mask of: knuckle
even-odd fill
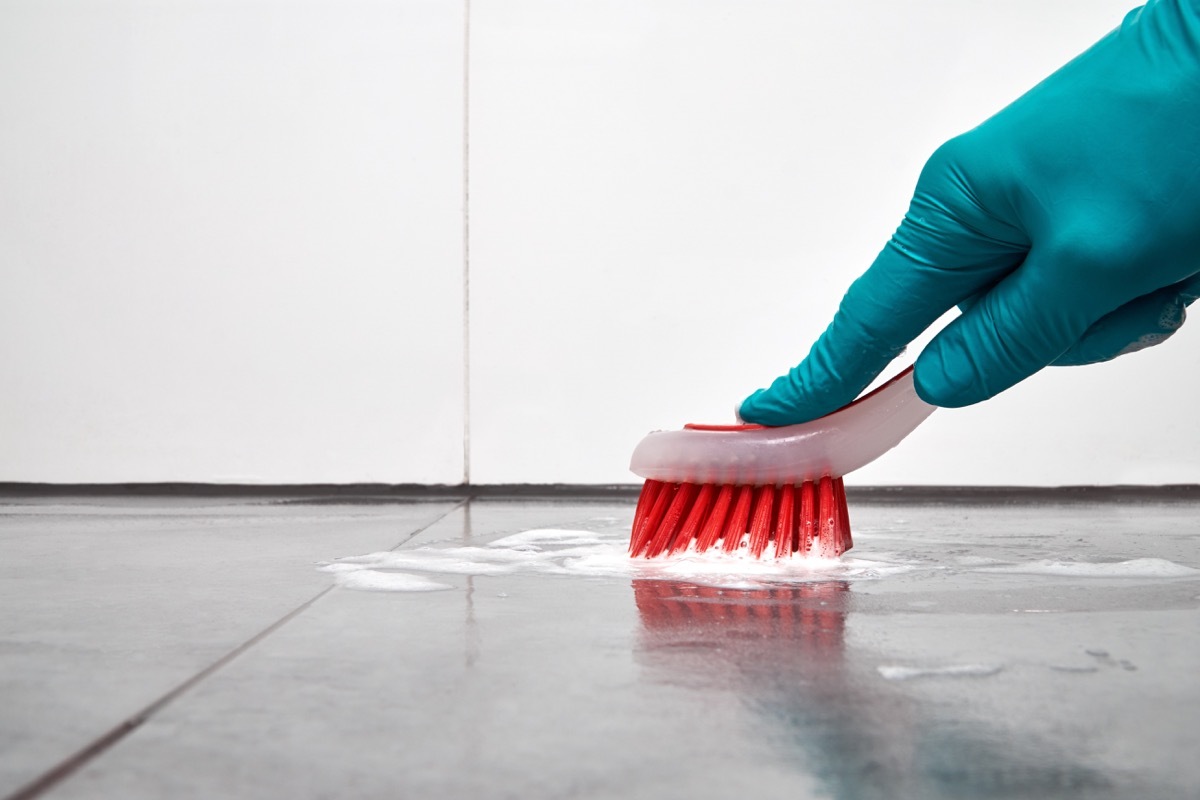
[[[972,131],[951,138],[938,147],[928,159],[923,170],[923,177],[939,176],[947,173],[960,172],[972,161],[975,150],[976,152],[975,135]]]
[[[1138,270],[1134,269],[1141,257],[1136,239],[1113,227],[1105,229],[1090,225],[1084,228],[1067,229],[1059,232],[1046,246],[1045,252],[1056,269],[1074,280],[1086,281],[1098,289],[1113,286],[1121,286],[1129,290],[1130,280]]]

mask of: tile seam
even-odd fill
[[[335,587],[330,585],[204,668],[125,719],[85,746],[3,799],[8,800],[34,800],[59,785],[134,732],[159,712],[247,652],[330,593]],[[469,502],[469,498],[459,501],[427,523],[418,527],[390,549],[395,550],[449,516]]]

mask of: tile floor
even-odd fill
[[[858,569],[825,572],[812,579],[672,580],[646,570],[581,572],[428,561],[421,574],[450,588],[440,591],[358,591],[316,565],[337,558],[397,549],[421,558],[468,550],[529,529],[588,530],[596,547],[618,552],[634,507],[628,499],[312,502],[262,500],[6,498],[0,509],[0,798],[725,798],[1200,798],[1200,503],[1045,503],[851,502]]]

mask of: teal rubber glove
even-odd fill
[[[1120,27],[983,124],[941,146],[925,165],[903,223],[869,269],[850,286],[833,320],[802,363],[741,403],[740,414],[744,421],[776,426],[806,421],[826,414],[853,400],[905,346],[953,306],[963,313],[942,330],[915,360],[917,393],[927,402],[944,407],[964,406],[990,398],[1050,364],[1075,365],[1107,360],[1166,339],[1184,322],[1184,307],[1200,296],[1200,5],[1200,0],[1159,0],[1129,13]]]

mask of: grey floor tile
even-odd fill
[[[904,568],[804,583],[767,582],[734,588],[634,576],[512,573],[433,575],[452,589],[425,593],[334,590],[175,701],[47,795],[55,798],[258,797],[703,798],[736,796],[806,798],[1189,798],[1200,783],[1193,724],[1200,710],[1200,577],[1200,506],[1178,504],[1057,506],[867,505],[854,510],[858,558]],[[532,528],[584,528],[613,543],[623,539],[633,504],[472,502],[425,530],[402,548],[456,548]],[[1088,577],[1071,565],[1141,564],[1130,577]],[[325,557],[363,553],[350,541],[332,544]]]
[[[102,500],[10,501],[0,504],[0,744],[0,797],[16,790],[93,741],[322,591],[329,582],[312,568],[334,548],[390,549],[455,506],[453,502],[358,506],[188,500]]]

